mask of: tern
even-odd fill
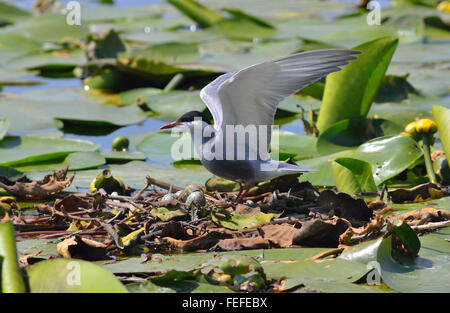
[[[266,181],[285,175],[308,173],[316,170],[273,160],[269,154],[269,149],[274,118],[278,104],[287,97],[333,72],[339,71],[359,54],[359,51],[344,49],[322,49],[293,54],[276,60],[261,63],[250,66],[238,71],[231,72],[221,75],[201,90],[200,97],[210,111],[214,121],[213,126],[206,114],[196,111],[187,112],[175,121],[164,125],[159,129],[166,129],[177,127],[190,133],[193,140],[195,149],[204,167],[215,175],[239,183],[240,190],[233,204],[241,203],[253,185],[259,182]]]

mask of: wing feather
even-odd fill
[[[249,125],[272,125],[277,107],[280,102],[290,95],[297,92],[312,83],[333,72],[341,71],[341,67],[346,65],[352,60],[356,59],[355,55],[360,53],[359,51],[343,49],[325,49],[304,52],[295,54],[276,60],[253,65],[236,72],[230,72],[219,77],[203,89],[199,94],[213,115],[216,129],[224,129],[226,125],[241,125],[245,127]],[[266,150],[270,143],[270,132]]]

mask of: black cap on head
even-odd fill
[[[211,122],[209,118],[204,113],[197,111],[191,111],[184,114],[179,118],[178,118],[176,122],[178,123],[185,122],[190,122],[196,120],[200,120],[200,119],[208,124],[211,124]]]

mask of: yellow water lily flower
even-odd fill
[[[429,119],[420,119],[420,120],[416,122],[415,128],[417,132],[417,133],[424,134],[432,134],[436,133],[438,129],[437,124],[433,121]]]
[[[437,10],[448,13],[450,13],[450,1],[443,1],[437,6]]]

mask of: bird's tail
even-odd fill
[[[278,170],[279,172],[283,172],[287,174],[290,173],[306,173],[318,171],[315,169],[313,169],[300,166],[287,163],[283,162],[279,162],[278,165]]]

